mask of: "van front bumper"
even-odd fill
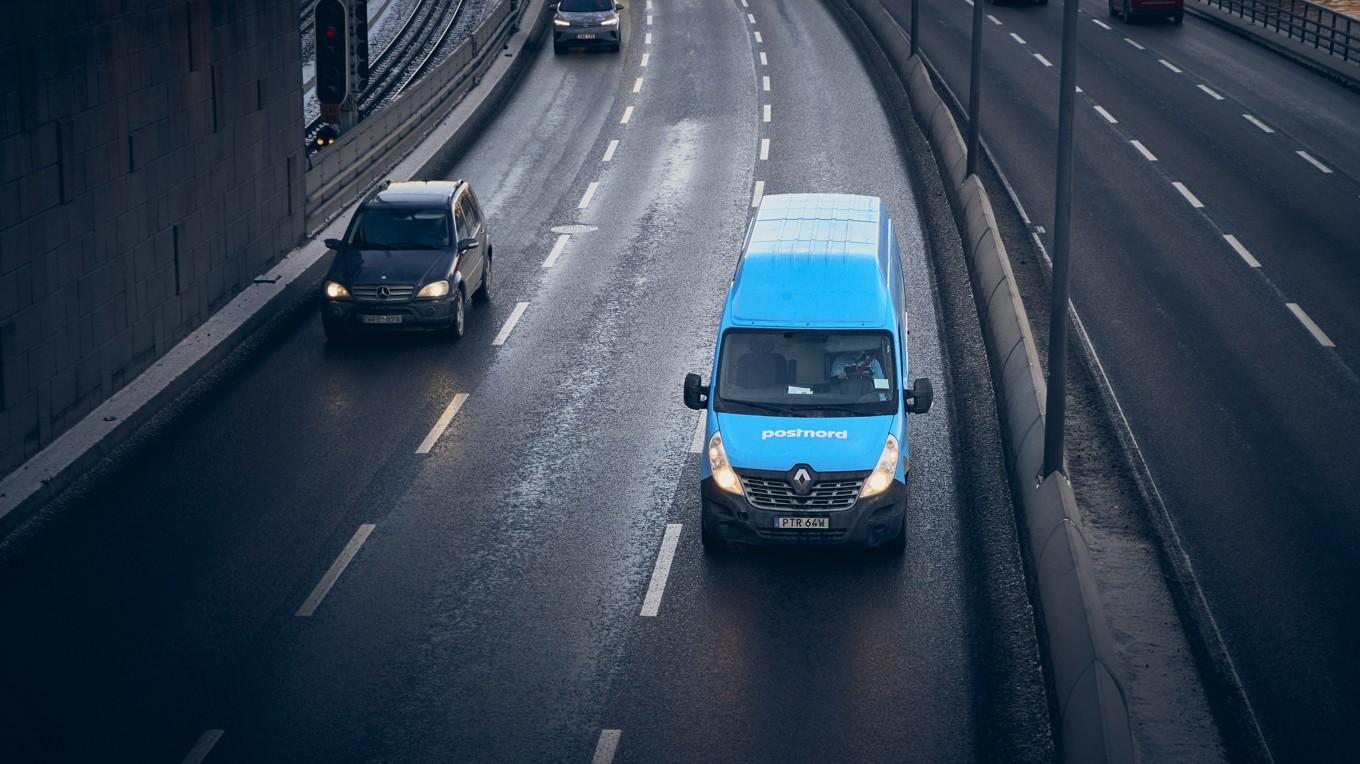
[[[867,499],[860,499],[849,509],[829,511],[793,512],[767,510],[755,507],[743,496],[735,496],[719,489],[710,476],[701,481],[703,522],[724,541],[760,545],[841,545],[875,547],[894,539],[900,531],[905,532],[904,523],[907,489],[906,483],[896,481],[883,494]],[[801,530],[779,529],[775,527],[777,517],[827,516],[830,528],[824,530]]]

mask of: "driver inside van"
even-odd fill
[[[877,355],[869,350],[862,350],[857,352],[843,352],[836,354],[833,358],[831,366],[836,380],[847,380],[865,378],[882,379],[886,377],[881,363]]]

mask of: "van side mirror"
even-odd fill
[[[933,402],[933,386],[930,380],[926,378],[920,378],[914,381],[912,388],[904,392],[904,403],[906,411],[913,414],[923,414],[928,412]]]
[[[344,246],[342,241],[339,239],[329,238],[324,240],[324,245],[329,249],[337,251],[341,250]]]
[[[702,384],[702,379],[698,374],[688,373],[684,381],[684,404],[691,409],[700,410],[707,407],[708,397],[710,390],[708,386]]]
[[[466,238],[458,241],[457,246],[457,250],[459,253],[478,248],[480,245],[479,241],[475,238]]]

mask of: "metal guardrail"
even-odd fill
[[[1360,21],[1307,0],[1199,0],[1205,5],[1218,8],[1338,57],[1344,61],[1360,63]]]

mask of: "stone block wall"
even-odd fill
[[[0,475],[11,471],[136,376],[286,253],[303,234],[303,130],[298,6],[289,0],[0,0],[5,22],[0,23]]]

